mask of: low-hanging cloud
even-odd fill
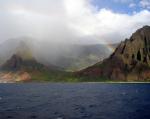
[[[67,43],[79,43],[81,42],[86,43],[90,42],[91,43],[106,43],[119,42],[120,40],[124,40],[124,38],[129,37],[136,29],[145,25],[150,25],[150,12],[147,10],[143,10],[139,12],[130,15],[126,14],[116,13],[109,9],[104,8],[98,9],[91,4],[91,0],[32,0],[28,1],[24,0],[12,0],[14,1],[7,0],[3,1],[1,0],[0,3],[0,41],[6,40],[12,38],[16,38],[22,36],[30,36],[41,41],[48,41],[52,43],[54,42]],[[85,40],[88,36],[91,40]]]

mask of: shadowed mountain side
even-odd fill
[[[1,73],[0,74],[0,78],[1,78],[0,82],[8,82],[25,81],[37,80],[42,81],[47,80],[51,80],[52,75],[53,76],[57,78],[57,74],[61,76],[61,75],[66,72],[60,71],[60,68],[56,67],[52,65],[50,66],[46,66],[38,62],[33,58],[27,59],[23,59],[21,56],[17,55],[13,55],[10,59],[5,62],[0,68]]]
[[[17,54],[17,55],[22,57],[24,59],[32,59],[34,56],[33,49],[33,45],[32,40],[34,39],[27,37],[21,37],[17,39],[10,39],[5,41],[0,44],[0,65],[4,64],[7,60],[11,58],[12,55]]]
[[[35,59],[23,59],[21,56],[17,55],[13,55],[10,59],[5,62],[7,63],[5,63],[1,66],[1,70],[11,71],[26,70],[26,69],[39,70],[46,68],[43,64],[38,63]]]
[[[106,59],[102,62],[100,62],[86,69],[82,70],[77,73],[77,75],[81,76],[98,77],[105,77],[109,79],[115,80],[130,81],[138,81],[149,80],[150,78],[150,27],[148,26],[144,26],[144,27],[136,31],[130,38],[131,39],[126,39],[125,41],[120,43],[120,44],[116,49],[112,55],[107,59]]]

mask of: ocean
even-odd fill
[[[127,84],[95,83],[27,83],[23,84],[0,84],[0,119],[150,119],[150,84]]]

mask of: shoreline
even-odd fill
[[[38,82],[34,81],[30,81],[32,82],[3,82],[5,83],[1,82],[3,83],[0,82],[0,84],[35,84],[33,83],[37,84],[35,83],[40,84],[38,83],[43,84],[150,84],[150,82],[110,82],[112,81],[108,82],[110,81],[106,82],[58,82],[44,81],[36,81]]]

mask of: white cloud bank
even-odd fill
[[[14,1],[7,0],[3,1],[1,0],[0,3],[0,41],[2,41],[11,38],[23,36],[31,36],[41,40],[45,40],[50,42],[77,43],[83,42],[86,43],[96,43],[94,42],[103,43],[107,43],[118,42],[125,39],[125,38],[130,36],[135,30],[145,25],[150,25],[150,12],[147,10],[143,10],[137,13],[131,15],[118,13],[113,12],[112,10],[103,8],[98,10],[95,6],[92,5],[90,0],[29,0],[31,1],[23,0],[12,0]]]

